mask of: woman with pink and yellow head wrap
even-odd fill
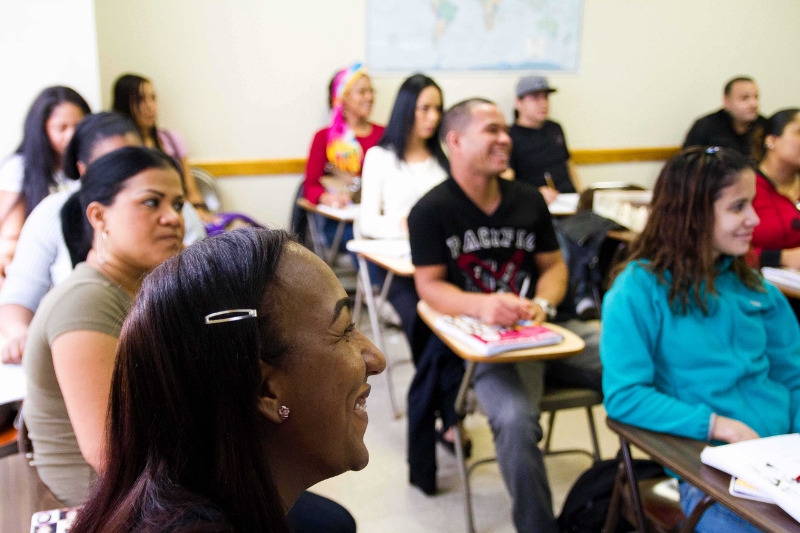
[[[368,149],[377,144],[383,134],[384,128],[371,123],[369,119],[374,99],[374,91],[366,68],[360,63],[355,63],[335,73],[330,87],[331,125],[317,132],[312,143],[306,167],[304,190],[305,197],[313,203],[341,207],[349,202],[349,197],[343,194],[326,190],[319,179],[326,175],[360,176],[364,155]]]

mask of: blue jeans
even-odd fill
[[[481,406],[488,417],[494,437],[498,463],[505,483],[513,500],[513,521],[518,532],[556,533],[558,529],[552,508],[552,500],[542,455],[537,445],[544,433],[541,427],[539,405],[544,389],[545,379],[551,384],[589,388],[600,391],[602,370],[598,350],[599,330],[575,319],[560,324],[584,338],[587,347],[581,354],[561,360],[545,361],[531,361],[513,364],[500,364],[482,363],[476,367],[474,388]]]
[[[702,516],[695,529],[699,533],[757,533],[761,531],[726,507],[720,504],[716,503],[710,506]],[[681,506],[687,517],[706,495],[697,488],[687,482],[680,482],[679,487]]]

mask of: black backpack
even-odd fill
[[[598,461],[579,477],[570,490],[565,501],[561,514],[558,519],[559,530],[563,533],[594,533],[602,531],[610,505],[614,485],[618,471],[619,459]],[[666,476],[663,467],[653,461],[635,459],[633,462],[636,479],[640,480]],[[636,529],[621,516],[616,527],[616,533],[632,531]]]

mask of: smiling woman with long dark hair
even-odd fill
[[[631,245],[630,258],[604,299],[600,352],[603,365],[604,404],[610,418],[654,431],[718,443],[739,441],[800,431],[800,329],[785,297],[744,262],[759,220],[752,203],[756,193],[756,175],[747,158],[727,148],[697,148],[686,149],[668,161],[655,184],[649,220],[640,237]],[[701,533],[753,532],[759,530],[717,503],[706,511],[695,529]],[[706,495],[682,480],[680,484],[681,505],[687,517]]]
[[[73,530],[79,532],[156,531],[289,531],[285,515],[306,488],[326,478],[366,467],[369,455],[362,439],[367,425],[368,376],[380,373],[386,364],[382,354],[354,327],[349,298],[331,270],[308,250],[291,241],[285,232],[242,228],[201,241],[154,270],[145,281],[122,331],[112,386],[105,472]]]

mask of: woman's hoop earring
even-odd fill
[[[101,233],[101,237],[97,252],[98,260],[100,264],[104,264],[106,259],[107,243],[107,233],[103,230]]]

